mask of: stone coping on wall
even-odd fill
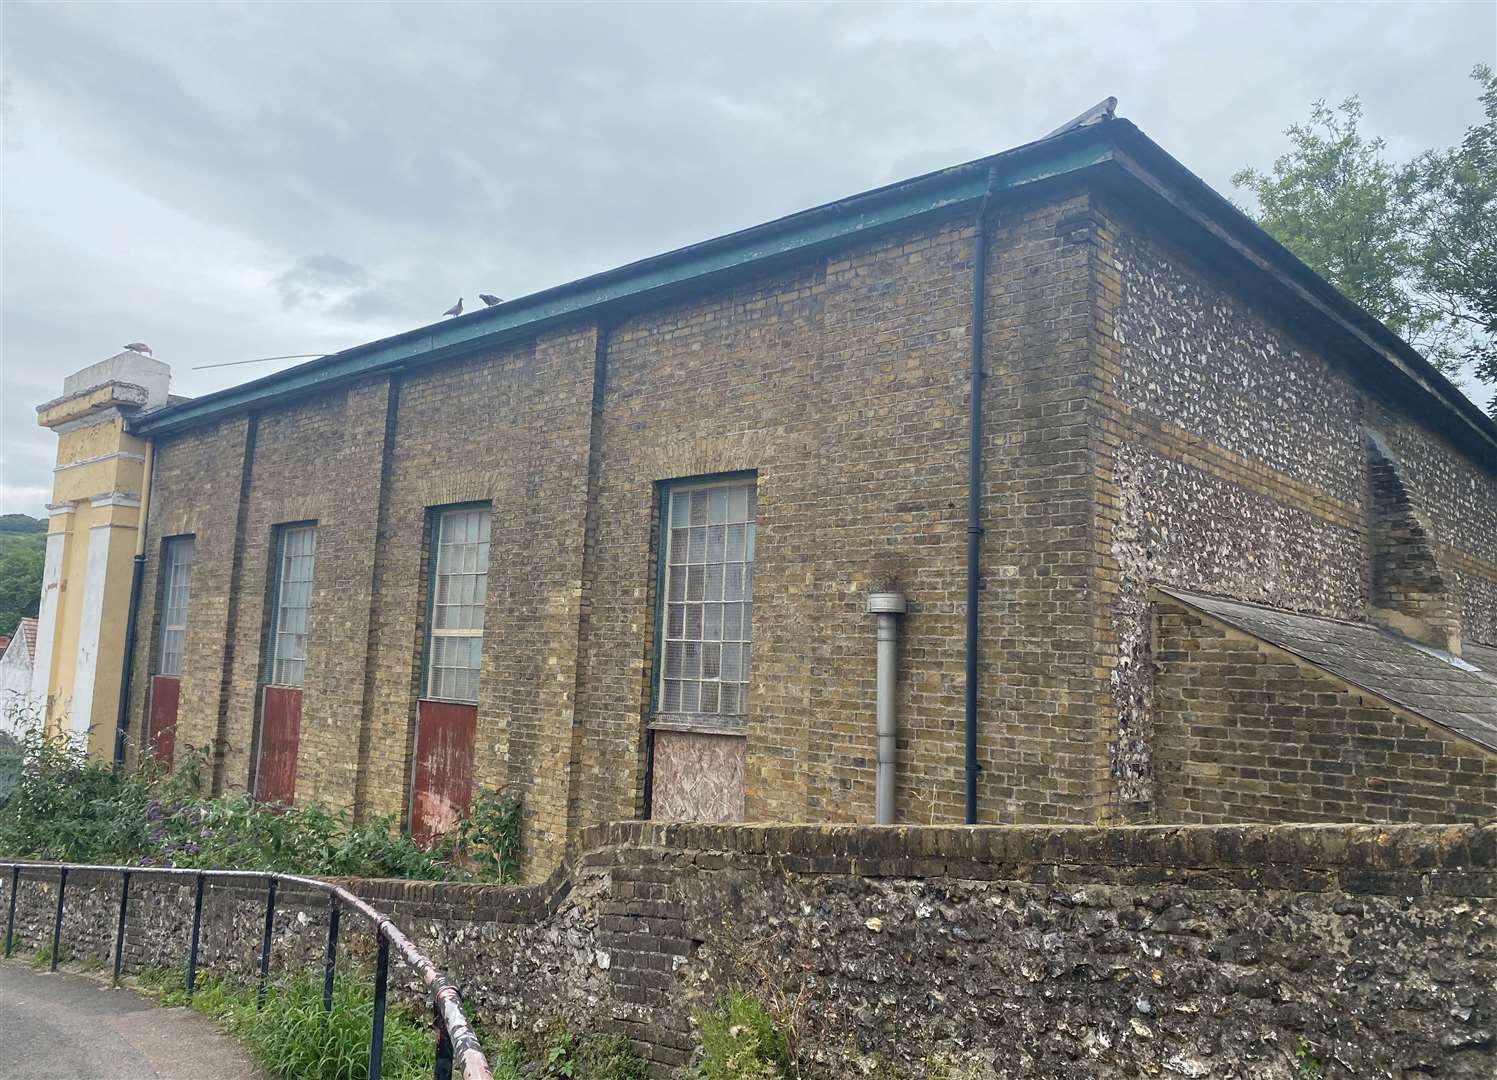
[[[1448,825],[1272,824],[1137,826],[892,826],[676,823],[629,821],[596,825],[582,831],[581,855],[558,866],[544,883],[519,885],[389,879],[330,878],[376,906],[414,919],[463,911],[473,918],[515,922],[545,919],[559,908],[578,879],[611,867],[666,862],[708,870],[767,860],[788,873],[849,875],[876,878],[954,878],[1043,882],[1092,881],[1131,885],[1167,881],[1199,888],[1274,888],[1318,892],[1332,890],[1390,895],[1445,895],[1497,896],[1497,823]],[[209,887],[252,896],[262,890],[242,880]],[[81,870],[70,873],[70,882],[90,881],[96,872]],[[308,891],[286,884],[281,895],[288,900]]]
[[[859,873],[869,876],[931,876],[932,863],[984,865],[995,868],[1052,865],[1147,868],[1259,869],[1271,866],[1330,871],[1492,870],[1497,859],[1497,823],[1440,825],[1282,824],[1125,826],[897,826],[663,823],[631,820],[590,827],[583,832],[581,862],[586,865],[609,847],[640,847],[809,859],[829,873]]]

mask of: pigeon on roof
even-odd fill
[[[152,350],[148,345],[142,342],[131,342],[122,347],[126,350],[150,356],[152,355]]]
[[[479,298],[488,307],[496,306],[502,302],[500,298],[494,295],[486,293],[479,293]]]
[[[463,310],[463,299],[460,297],[456,304],[442,313],[445,316],[458,316],[462,314]]]

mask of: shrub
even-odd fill
[[[447,837],[428,850],[399,832],[390,816],[354,824],[345,812],[331,813],[318,806],[275,806],[258,803],[248,796],[209,798],[199,793],[208,758],[204,750],[183,749],[177,769],[168,775],[151,762],[132,774],[91,760],[81,748],[65,738],[46,738],[33,727],[19,741],[19,777],[10,792],[0,796],[0,854],[56,861],[256,870],[330,876],[515,880],[519,865],[520,805],[512,799],[482,792],[471,814]]]

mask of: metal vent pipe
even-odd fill
[[[894,824],[896,788],[896,678],[898,643],[898,616],[906,611],[906,599],[899,593],[874,593],[867,597],[867,611],[877,617],[876,640],[876,778],[875,825]]]

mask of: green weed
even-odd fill
[[[727,996],[714,1011],[695,1014],[702,1041],[703,1057],[697,1068],[697,1076],[702,1080],[784,1080],[795,1075],[786,1036],[769,1012],[757,999],[741,991],[735,991]]]
[[[50,968],[53,955],[53,948],[51,943],[47,942],[30,957],[30,966],[37,971]],[[58,950],[58,958],[59,964],[68,958],[68,949],[64,946]]]
[[[373,996],[367,971],[350,970],[335,983],[332,1011],[323,1012],[321,977],[303,973],[270,982],[264,1007],[257,1011],[255,983],[200,975],[189,1007],[218,1021],[249,1047],[256,1060],[274,1076],[297,1080],[367,1080]],[[484,1049],[496,1080],[646,1080],[645,1067],[620,1037],[597,1035],[576,1036],[557,1028],[531,1054],[518,1039],[502,1038],[487,1042]],[[382,1056],[382,1077],[403,1080],[431,1076],[435,1064],[431,1020],[391,1005],[386,1015]],[[183,968],[146,970],[137,974],[136,983],[166,1005],[187,1005]]]
[[[1322,1080],[1323,1074],[1323,1066],[1315,1054],[1309,1043],[1302,1039],[1296,1048],[1293,1057],[1295,1070],[1294,1074],[1295,1080]]]

